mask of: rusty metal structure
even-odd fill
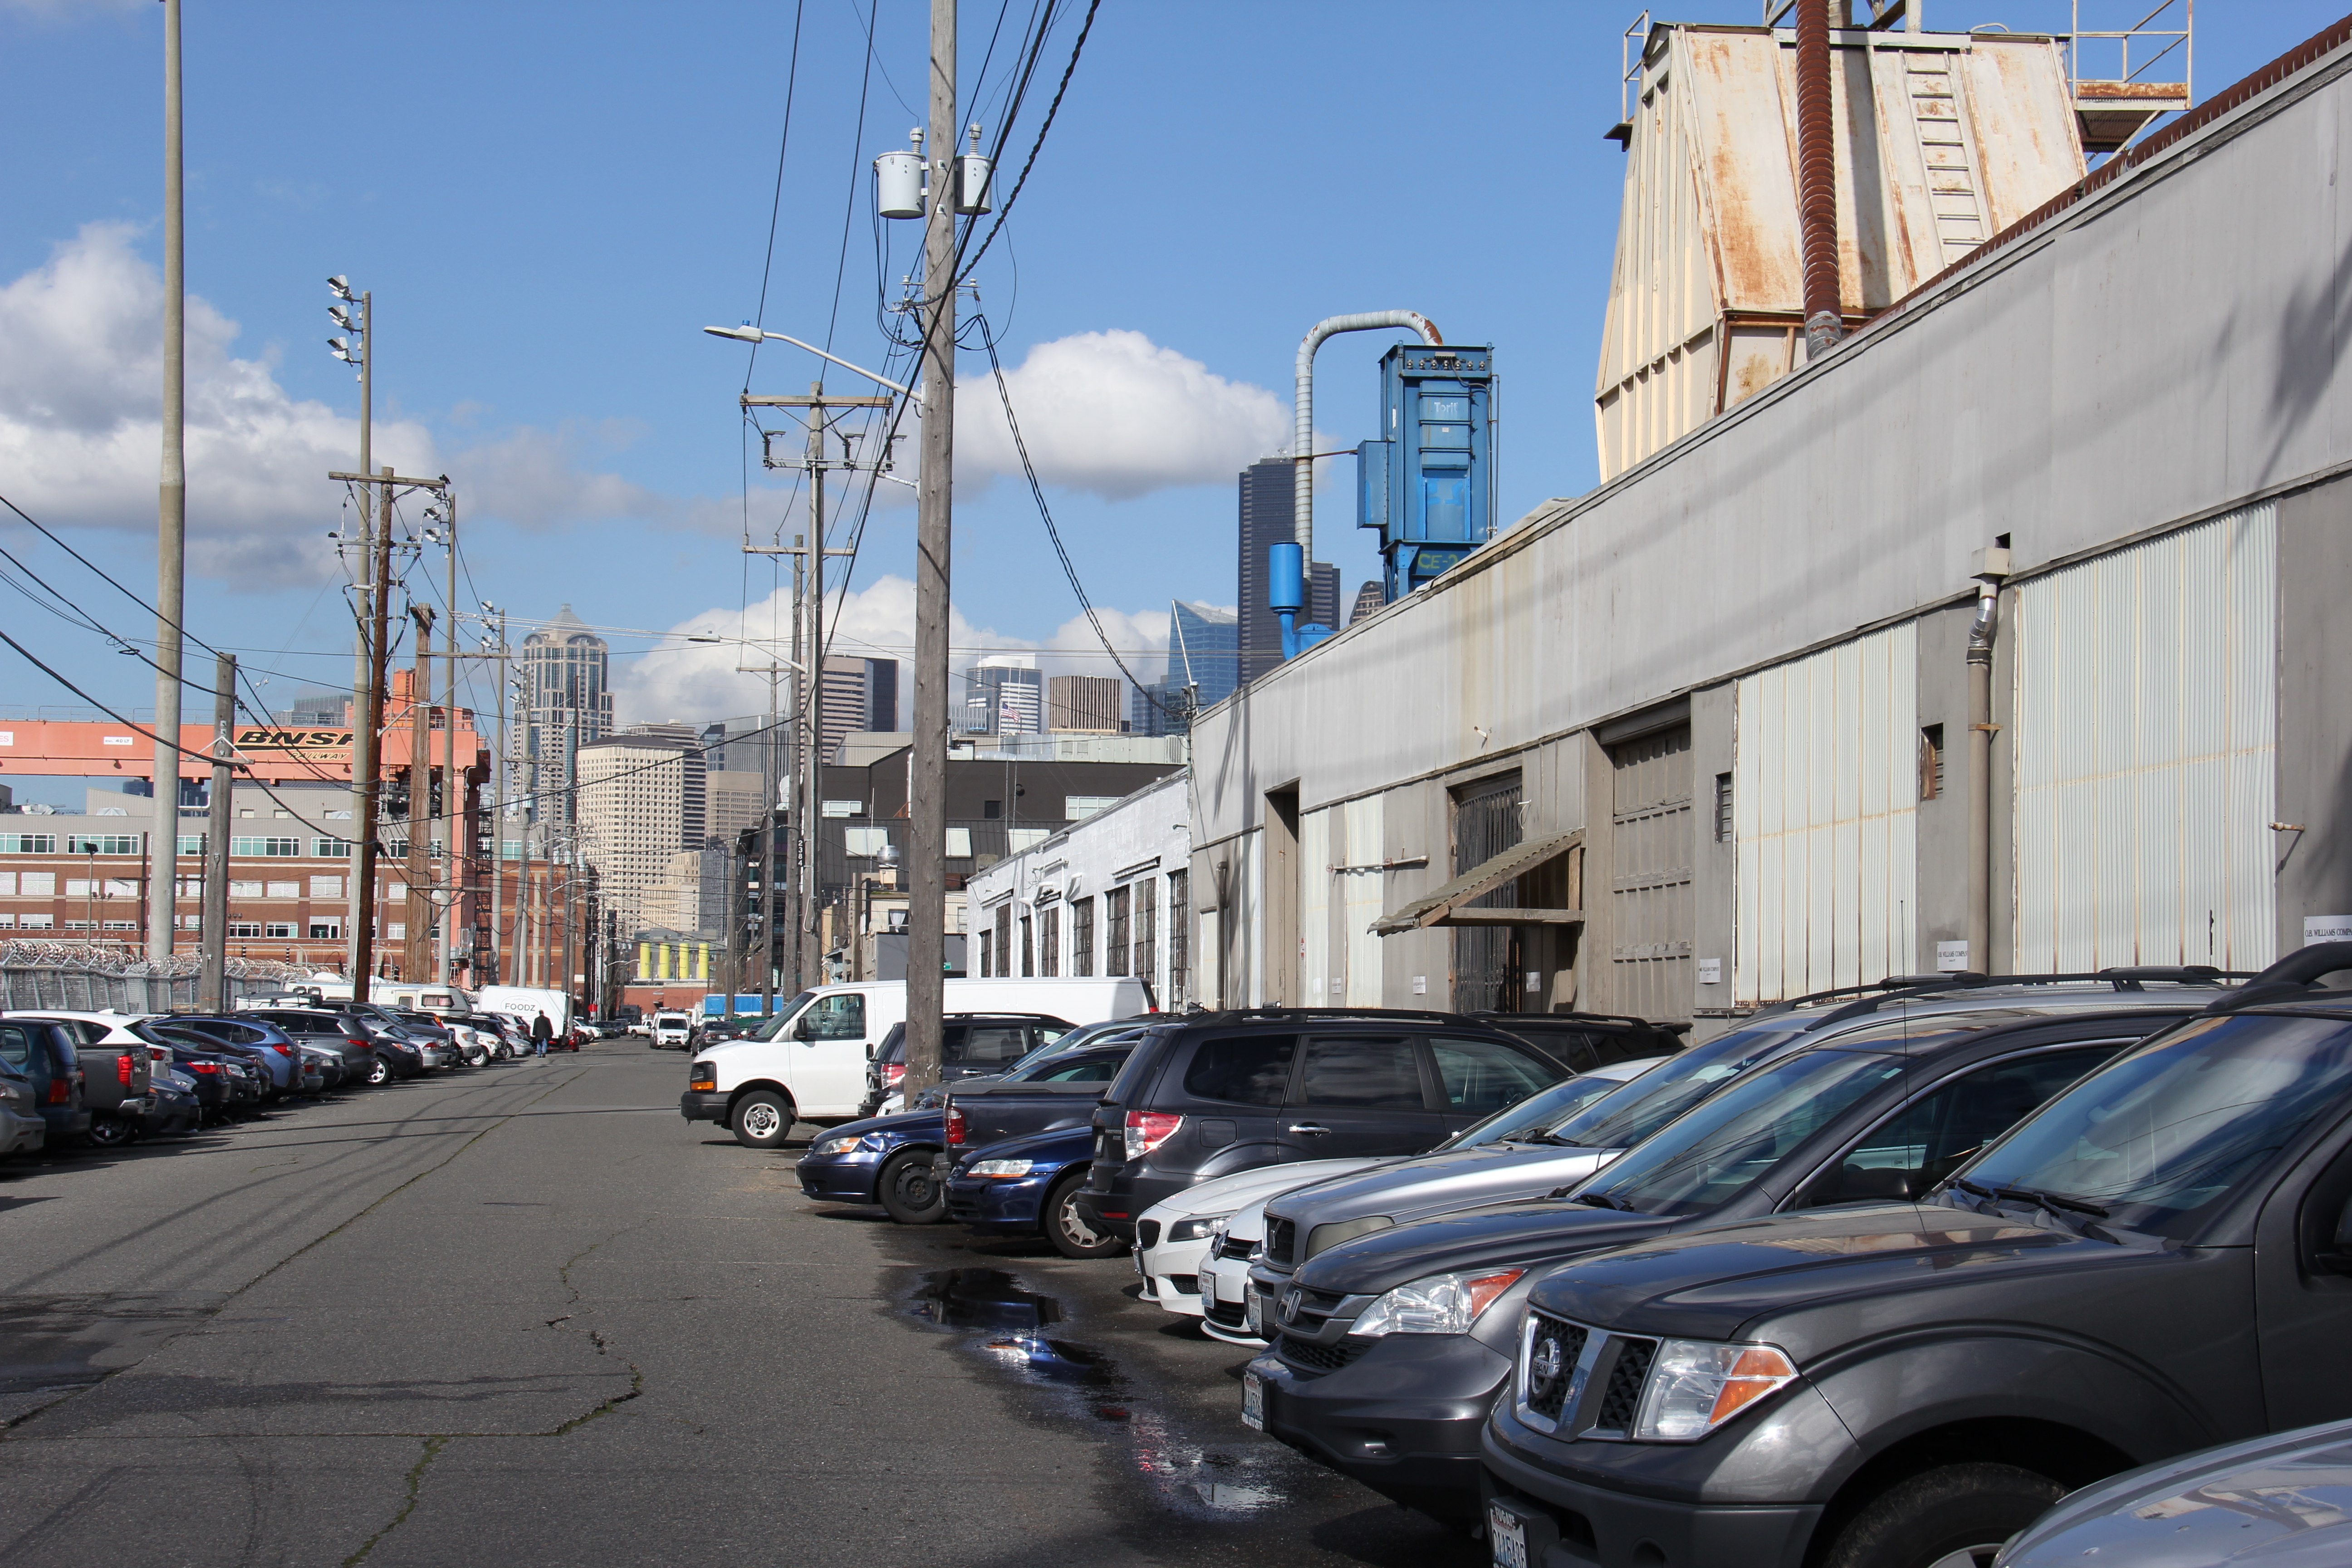
[[[1596,385],[1596,427],[1604,482],[1799,368],[1810,315],[1801,194],[1799,28],[1661,23],[1651,26],[1628,73],[1627,117],[1613,132],[1629,154],[1618,242]],[[1835,303],[1819,302],[1824,327],[1856,328],[2084,176],[2087,166],[2066,45],[2054,36],[1911,30],[1874,26],[1821,26],[1834,234]],[[1822,0],[1820,22],[1839,21]]]

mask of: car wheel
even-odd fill
[[[1128,1249],[1128,1241],[1108,1231],[1097,1229],[1078,1209],[1076,1199],[1087,1168],[1082,1166],[1063,1177],[1049,1193],[1043,1212],[1043,1227],[1049,1241],[1065,1257],[1080,1259],[1111,1256]]]
[[[934,1224],[947,1216],[945,1186],[935,1177],[929,1150],[902,1151],[885,1163],[877,1179],[877,1196],[893,1219],[903,1225]]]
[[[743,1098],[733,1110],[732,1129],[738,1142],[747,1147],[771,1151],[782,1146],[792,1129],[795,1119],[792,1107],[784,1098],[774,1091],[758,1090]]]
[[[2028,1525],[2068,1489],[2050,1478],[2016,1467],[1991,1462],[1946,1466],[1908,1478],[1870,1500],[1841,1531],[1823,1563],[1823,1568],[1990,1568],[2002,1542]]]
[[[110,1113],[100,1113],[93,1116],[87,1136],[91,1144],[103,1148],[116,1148],[129,1143],[134,1136],[135,1127],[131,1118]]]
[[[371,1085],[382,1085],[390,1081],[394,1075],[390,1064],[381,1057],[374,1057],[365,1076],[365,1081]]]

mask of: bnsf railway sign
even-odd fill
[[[250,728],[236,731],[234,743],[238,750],[251,753],[341,753],[347,758],[353,742],[354,731],[349,729],[292,729]]]

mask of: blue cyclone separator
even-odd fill
[[[1273,544],[1269,549],[1268,606],[1281,622],[1283,656],[1286,660],[1297,657],[1303,651],[1332,635],[1332,628],[1318,623],[1295,624],[1296,616],[1305,609],[1304,549],[1296,541]]]

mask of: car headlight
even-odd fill
[[[715,1062],[698,1060],[690,1065],[689,1087],[691,1090],[708,1091],[715,1090],[716,1072]]]
[[[967,1167],[964,1173],[976,1177],[1004,1179],[1028,1176],[1032,1172],[1033,1163],[1027,1160],[1014,1159],[991,1159],[980,1161]]]
[[[1661,1342],[1650,1369],[1631,1435],[1636,1441],[1692,1442],[1704,1437],[1740,1410],[1795,1380],[1799,1373],[1783,1351],[1768,1344],[1720,1343],[1668,1339]]]
[[[811,1155],[825,1155],[845,1153],[857,1148],[864,1141],[862,1135],[849,1135],[824,1139],[813,1145],[810,1151]]]
[[[1222,1233],[1226,1216],[1209,1217],[1205,1216],[1175,1221],[1168,1229],[1164,1239],[1169,1242],[1181,1242],[1208,1239]]]
[[[1527,1271],[1519,1268],[1490,1272],[1446,1273],[1407,1283],[1384,1293],[1350,1325],[1349,1333],[1368,1337],[1381,1337],[1391,1333],[1467,1334],[1478,1317]]]

